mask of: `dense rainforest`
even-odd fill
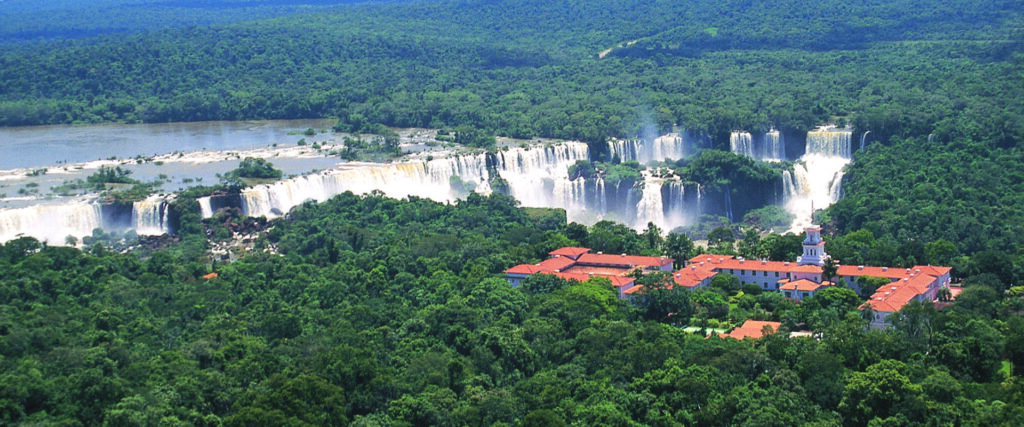
[[[454,204],[345,194],[319,205],[308,204],[269,224],[228,211],[201,221],[194,191],[176,200],[178,235],[122,254],[95,243],[81,249],[47,246],[27,237],[0,246],[0,421],[5,424],[210,425],[937,425],[1024,425],[1024,286],[1024,55],[1020,1],[565,1],[247,1],[181,2],[104,0],[85,4],[0,1],[0,125],[318,117],[336,117],[342,130],[387,125],[462,129],[458,134],[569,138],[599,143],[612,136],[633,137],[651,125],[664,132],[675,125],[709,136],[715,148],[726,148],[731,130],[805,130],[829,121],[871,132],[846,172],[842,200],[821,213],[829,253],[847,264],[906,266],[925,264],[951,265],[964,290],[953,302],[909,305],[888,331],[868,331],[853,291],[838,289],[799,304],[725,278],[696,293],[656,288],[626,303],[600,278],[582,284],[540,277],[511,289],[500,273],[511,265],[542,260],[551,249],[569,245],[685,259],[701,251],[787,261],[800,254],[801,235],[765,234],[734,224],[703,231],[707,247],[699,248],[685,234],[639,233],[616,223],[567,224],[563,212],[520,208],[507,195],[473,196]],[[750,182],[768,188],[772,168],[710,150],[670,166],[683,178],[711,185]],[[782,331],[753,342],[704,337],[699,332],[726,329],[747,319],[782,321]],[[256,249],[239,259],[210,253],[210,246],[238,244],[240,224],[263,230],[247,243]],[[626,179],[639,173],[623,165],[595,164]],[[787,338],[787,331],[810,330],[812,336]]]
[[[207,425],[689,425],[834,425],[923,424],[1012,425],[1024,422],[1024,393],[1019,376],[1024,369],[1024,287],[1006,289],[1021,272],[1013,269],[1006,278],[984,254],[963,260],[966,289],[951,305],[911,304],[888,331],[868,331],[857,307],[861,302],[849,289],[834,289],[797,305],[774,292],[760,292],[725,279],[697,292],[653,289],[631,302],[620,300],[605,279],[577,283],[541,275],[514,289],[499,274],[514,263],[541,260],[550,249],[580,244],[607,252],[668,253],[681,259],[698,251],[685,235],[636,232],[608,221],[589,227],[567,222],[560,210],[523,210],[509,196],[472,196],[453,205],[346,193],[318,205],[309,203],[271,224],[250,255],[229,264],[202,254],[206,236],[239,220],[225,211],[204,226],[183,226],[182,243],[146,255],[114,253],[97,244],[85,250],[46,246],[26,237],[0,247],[0,419],[4,424]],[[679,325],[719,328],[746,319],[779,320],[783,331],[753,342],[686,333]],[[799,252],[800,235],[758,237],[756,232],[733,245],[732,237],[714,249],[788,258]],[[865,243],[883,253],[897,251],[866,236],[849,236],[842,244]],[[808,327],[815,335],[789,339],[785,331]]]

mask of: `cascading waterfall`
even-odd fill
[[[103,218],[101,205],[90,202],[73,202],[68,204],[52,205],[38,205],[15,209],[0,210],[0,240],[5,242],[22,236],[30,236],[53,245],[64,245],[68,235],[77,238],[92,235],[94,229],[102,228]]]
[[[757,158],[754,147],[753,138],[749,132],[741,131],[733,131],[730,135],[730,149],[733,153],[746,156],[752,158]]]
[[[168,214],[169,200],[161,196],[153,195],[144,200],[133,203],[132,216],[132,226],[138,235],[162,235],[169,233],[168,224]]]
[[[363,194],[376,190],[395,198],[417,196],[450,203],[462,195],[460,189],[453,188],[453,180],[472,185],[471,190],[484,194],[491,193],[489,181],[492,177],[488,170],[487,156],[483,153],[447,157],[424,162],[385,164],[355,164],[345,169],[333,170],[244,189],[241,194],[243,213],[250,216],[278,217],[307,200],[319,202],[346,191]],[[585,193],[582,182],[569,182],[567,172],[570,165],[589,156],[586,144],[577,141],[540,147],[526,148],[512,148],[495,153],[495,170],[509,185],[510,193],[525,206],[538,207],[564,207],[568,210],[585,208]],[[204,209],[203,217],[213,216]]]
[[[785,145],[783,137],[781,133],[773,128],[764,135],[764,147],[762,159],[772,161],[780,161],[785,159]]]
[[[861,135],[859,150],[864,150],[866,143],[867,138],[871,131],[866,131]]]
[[[214,212],[212,207],[211,198],[207,196],[208,197],[202,197],[197,199],[198,205],[199,203],[202,218],[209,218],[213,216]]]
[[[841,183],[844,173],[843,169],[851,160],[851,147],[852,131],[845,129],[836,129],[832,127],[823,127],[807,133],[806,152],[794,166],[794,174],[790,178],[790,183],[786,184],[787,174],[783,174],[783,181],[787,196],[786,209],[795,217],[791,230],[797,232],[812,222],[813,207],[824,208],[838,200],[841,195]]]
[[[608,141],[609,155],[616,156],[623,161],[637,161],[644,164],[654,161],[677,160],[687,156],[687,143],[683,135],[686,133],[670,133],[650,140],[641,139],[615,140]]]
[[[852,157],[851,152],[851,145],[852,131],[845,129],[837,129],[833,127],[822,127],[807,133],[805,154],[818,154],[849,159]]]
[[[583,191],[583,181],[579,178],[576,182],[568,180],[568,167],[580,160],[588,160],[590,151],[585,143],[569,142],[550,146],[527,148],[516,148],[500,151],[496,155],[498,161],[496,167],[497,173],[508,183],[511,195],[521,202],[523,206],[534,207],[565,207],[569,215],[586,207],[585,191]]]
[[[646,229],[647,223],[653,223],[662,228],[665,224],[664,209],[662,192],[663,180],[649,175],[645,173],[642,188],[641,198],[637,206],[637,219],[633,226],[638,230]]]
[[[734,221],[733,215],[733,211],[731,199],[731,192],[730,187],[726,184],[724,192],[724,197],[726,206],[727,216],[730,222]]]

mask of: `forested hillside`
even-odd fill
[[[834,116],[855,116],[858,127],[872,130],[877,138],[928,134],[941,124],[948,138],[976,130],[988,137],[987,117],[1021,114],[1019,63],[1021,6],[1016,2],[874,2],[864,3],[803,1],[783,2],[518,1],[513,2],[425,1],[353,6],[340,10],[228,25],[165,30],[133,35],[37,44],[0,55],[0,123],[9,125],[117,120],[158,122],[192,120],[350,116],[395,126],[472,125],[501,135],[566,137],[596,141],[612,135],[634,135],[644,122],[653,121],[665,129],[673,123],[721,137],[731,129],[779,127],[806,130]],[[1022,127],[1015,123],[1005,130],[1020,136]]]
[[[567,224],[564,211],[520,208],[508,195],[472,196],[453,204],[345,193],[319,205],[307,204],[268,224],[228,209],[202,221],[196,195],[211,188],[183,192],[174,202],[177,236],[154,238],[122,254],[96,243],[80,249],[47,246],[27,237],[0,245],[0,423],[7,425],[778,425],[1024,425],[1024,73],[1024,5],[1019,1],[619,1],[467,0],[370,2],[228,1],[209,2],[99,1],[80,6],[61,1],[48,19],[35,8],[7,0],[0,23],[0,125],[317,117],[338,117],[338,129],[360,131],[385,125],[454,128],[490,141],[489,136],[574,138],[594,143],[678,124],[726,148],[733,129],[800,131],[828,122],[852,125],[867,145],[854,153],[842,187],[843,199],[820,214],[828,253],[846,265],[949,265],[964,291],[953,301],[908,305],[887,331],[867,330],[860,298],[849,289],[835,287],[799,304],[724,274],[699,292],[671,291],[646,278],[650,290],[627,303],[601,278],[578,284],[540,275],[513,289],[500,273],[512,265],[539,261],[559,246],[583,246],[604,252],[671,256],[680,262],[702,251],[792,262],[803,236],[765,234],[743,225],[711,222],[694,226],[710,247],[698,249],[690,238],[651,227],[641,234],[617,223]],[[707,149],[662,168],[708,188],[749,185],[769,200],[783,166]],[[754,342],[704,337],[702,332],[727,329],[748,319],[781,321],[781,331]],[[639,163],[581,163],[570,172],[638,180]],[[772,207],[752,211],[751,222],[773,222],[785,214]],[[254,246],[237,260],[216,248]],[[810,336],[788,338],[793,330],[809,330]]]
[[[319,205],[307,204],[273,226],[256,247],[274,248],[231,263],[214,263],[177,245],[143,259],[94,246],[88,250],[42,246],[27,237],[0,246],[0,422],[5,424],[204,425],[692,425],[866,425],[870,422],[984,425],[1012,425],[1024,422],[1019,375],[1024,366],[1024,325],[1020,287],[1003,297],[1001,278],[992,276],[982,256],[973,260],[980,274],[951,307],[911,304],[889,332],[867,332],[856,308],[861,302],[849,289],[835,289],[796,305],[776,293],[734,288],[728,279],[697,292],[650,291],[632,304],[621,301],[603,278],[580,284],[542,275],[514,289],[497,274],[514,263],[541,259],[549,250],[572,243],[610,252],[665,252],[684,258],[694,246],[682,235],[639,234],[606,221],[589,228],[564,222],[564,213],[520,210],[507,196],[471,197],[455,205],[345,194]],[[754,342],[692,335],[673,325],[690,324],[717,327],[749,318],[782,321],[783,332]],[[751,236],[739,246],[744,253],[775,247],[788,238],[773,237],[756,244]],[[816,337],[788,338],[785,332],[805,323]],[[186,240],[203,230],[184,226]]]

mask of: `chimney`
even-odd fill
[[[761,260],[761,263],[762,265],[766,265],[767,261],[765,260]]]
[[[744,259],[740,259],[739,262],[741,264],[743,264],[745,260]]]
[[[888,270],[888,267],[882,267],[882,271],[885,272],[889,271]]]
[[[696,266],[691,266],[691,270],[694,271],[696,270]]]
[[[677,279],[681,278],[681,274],[677,273],[675,275],[676,280]]]
[[[603,251],[598,251],[597,254],[599,255],[603,255]]]
[[[863,264],[862,266],[861,264],[859,267],[858,265],[858,270],[862,271],[864,268]]]

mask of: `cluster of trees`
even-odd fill
[[[523,425],[754,424],[758,425],[908,423],[1019,424],[1023,422],[1024,321],[1018,314],[1024,292],[1002,291],[984,273],[948,308],[912,304],[888,331],[867,331],[848,289],[835,289],[796,306],[772,292],[760,293],[725,275],[700,293],[658,288],[659,278],[649,279],[652,289],[632,303],[618,299],[606,279],[576,283],[540,276],[515,289],[499,276],[507,266],[543,259],[549,250],[572,243],[614,253],[628,251],[686,257],[697,251],[686,237],[674,233],[663,239],[656,228],[640,234],[616,223],[567,224],[560,211],[524,211],[509,196],[472,196],[456,204],[344,194],[324,203],[303,205],[271,228],[256,246],[264,248],[234,263],[216,263],[191,245],[206,243],[197,215],[184,216],[179,244],[147,255],[115,253],[97,244],[85,250],[46,246],[26,237],[0,246],[0,419],[4,424],[61,423],[236,425],[269,424]],[[747,317],[783,321],[783,332],[752,342],[702,337],[671,325],[723,326]],[[785,330],[806,323],[816,337],[788,338]],[[198,209],[185,194],[178,203]]]
[[[880,237],[885,236],[908,245],[919,247],[929,242],[945,241],[954,243],[956,254],[970,254],[985,250],[998,250],[1013,253],[1024,246],[1024,169],[1024,138],[1015,139],[1016,146],[1000,147],[998,141],[986,140],[957,139],[950,142],[929,141],[922,137],[906,139],[895,138],[888,144],[869,145],[866,150],[857,153],[855,162],[850,166],[844,186],[844,198],[827,210],[829,218],[840,233],[849,233],[863,228]]]
[[[637,136],[649,121],[664,131],[676,124],[712,135],[718,144],[726,144],[730,130],[761,130],[773,124],[785,130],[806,130],[834,117],[854,114],[853,124],[880,137],[935,134],[942,138],[976,134],[1008,138],[1021,135],[1020,102],[1002,102],[1021,94],[1019,46],[1012,17],[1019,13],[1012,2],[890,2],[885,8],[836,1],[820,2],[794,1],[768,7],[751,7],[745,2],[692,2],[600,1],[587,3],[520,0],[499,8],[484,2],[390,2],[271,20],[91,38],[85,41],[33,43],[0,54],[0,124],[9,125],[120,120],[153,122],[228,119],[360,116],[371,123],[402,127],[469,126],[484,133],[520,137],[542,136],[602,141],[609,136]],[[600,57],[602,50],[636,40],[629,46]]]

